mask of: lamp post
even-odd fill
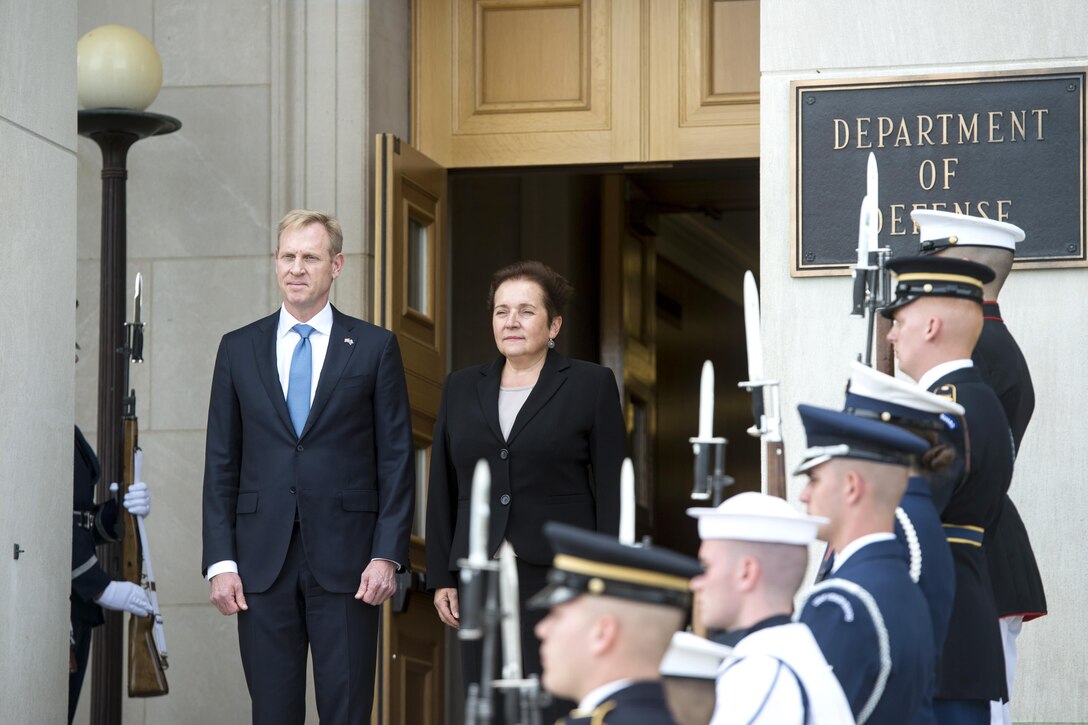
[[[124,345],[127,244],[126,221],[127,154],[132,145],[143,138],[174,133],[182,124],[174,117],[143,111],[156,98],[161,84],[161,64],[153,45],[133,29],[114,25],[94,29],[81,38],[78,45],[78,84],[80,104],[84,109],[78,112],[78,133],[97,142],[103,156],[102,173],[101,263],[97,448],[102,470],[96,498],[101,501],[110,496],[109,483],[121,481],[122,455],[121,417],[124,395],[124,367],[120,352]],[[96,725],[120,725],[123,659],[121,613],[106,611],[104,625],[95,629],[93,640],[91,717]],[[120,552],[117,544],[99,546],[98,558],[112,579],[120,579]]]

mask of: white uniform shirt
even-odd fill
[[[790,623],[758,630],[743,638],[735,647],[732,655],[723,662],[716,684],[716,705],[710,725],[728,725],[747,723],[770,725],[851,725],[855,722],[847,699],[806,624]],[[798,680],[803,684],[808,700],[808,719],[804,719],[801,693]]]

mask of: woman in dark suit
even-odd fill
[[[485,459],[491,468],[489,555],[494,555],[503,541],[509,541],[517,555],[520,590],[523,672],[540,674],[539,646],[532,629],[545,612],[528,611],[523,602],[543,587],[553,556],[541,527],[549,519],[615,535],[618,531],[620,466],[625,455],[626,433],[615,378],[610,368],[567,358],[553,349],[562,325],[562,309],[573,290],[567,281],[541,262],[524,261],[503,268],[493,275],[489,296],[494,337],[500,356],[491,363],[455,371],[446,380],[435,430],[427,506],[426,547],[428,588],[435,591],[435,606],[443,622],[456,629],[459,625],[457,560],[467,557],[471,482],[477,459]],[[478,649],[462,647],[466,683],[478,669]]]

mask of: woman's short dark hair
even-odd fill
[[[506,281],[522,279],[536,283],[542,290],[549,323],[557,316],[561,316],[566,305],[573,293],[573,287],[566,279],[542,262],[531,260],[523,260],[509,265],[500,269],[493,274],[487,300],[489,310],[493,309],[495,292]]]
[[[940,440],[936,432],[932,430],[907,426],[903,426],[905,430],[913,433],[923,438],[930,444],[930,448],[920,456],[919,467],[923,472],[932,473],[941,473],[950,467],[955,461],[958,454],[954,447]]]

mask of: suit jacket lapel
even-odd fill
[[[480,368],[481,376],[477,386],[478,398],[483,416],[493,433],[499,441],[505,440],[502,434],[498,416],[498,400],[502,369],[506,359],[500,356],[492,365]]]
[[[565,357],[551,350],[547,355],[546,361],[535,386],[516,417],[507,442],[511,443],[530,421],[544,406],[566,381],[569,362]],[[495,407],[497,419],[497,398]]]
[[[351,331],[350,321],[333,307],[333,324],[326,354],[312,405],[300,439],[306,435],[330,399],[333,391],[341,376],[354,350],[355,346]]]
[[[279,311],[262,320],[258,327],[258,333],[254,338],[254,350],[258,374],[274,407],[282,421],[293,436],[294,431],[280,381],[277,366],[277,335]]]

